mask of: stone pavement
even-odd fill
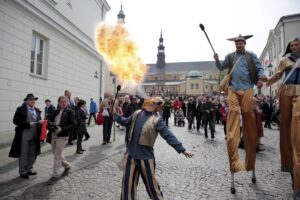
[[[171,129],[175,134],[183,143],[185,147],[196,154],[193,158],[187,159],[180,155],[161,138],[160,136],[155,145],[156,162],[157,166],[156,171],[157,177],[166,200],[180,200],[221,199],[292,199],[291,179],[289,174],[280,171],[279,141],[278,142],[279,134],[278,130],[274,130],[265,129],[265,136],[263,140],[266,150],[257,154],[256,170],[257,180],[256,184],[251,183],[251,172],[241,172],[236,174],[235,179],[237,192],[234,196],[230,192],[230,177],[227,154],[226,143],[224,139],[223,127],[217,124],[217,131],[215,140],[205,139],[202,128],[200,133],[192,132],[187,132],[187,126],[183,127],[175,127],[171,125]],[[90,144],[84,143],[84,147],[90,151],[80,156],[74,155],[75,147],[67,147],[65,155],[69,154],[68,159],[72,159],[72,166],[74,166],[69,176],[62,179],[52,186],[46,186],[45,182],[51,173],[52,161],[52,156],[45,152],[37,161],[36,168],[39,173],[37,177],[32,180],[23,180],[18,179],[17,168],[14,173],[9,170],[5,170],[10,176],[7,181],[0,183],[1,191],[7,187],[18,186],[14,191],[6,191],[6,199],[68,199],[77,200],[86,199],[115,200],[120,198],[120,192],[122,175],[121,166],[121,162],[124,150],[123,140],[124,132],[117,132],[117,140],[111,147],[99,145],[101,139],[98,127],[91,127],[89,131],[97,129],[97,134],[92,135],[92,140]],[[150,199],[147,195],[141,179],[138,188],[138,193],[139,199],[143,200]],[[85,167],[81,165],[87,158],[91,160]],[[241,158],[244,158],[244,150],[239,150]],[[1,179],[3,174],[1,170]],[[49,165],[46,164],[47,160]]]
[[[32,176],[27,180],[20,178],[18,172],[18,159],[10,158],[9,159],[8,155],[10,148],[10,144],[4,145],[0,148],[0,199],[4,198],[11,196],[17,196],[21,194],[25,190],[30,187],[41,184],[48,180],[51,176],[52,171],[53,167],[53,155],[51,151],[51,145],[47,143],[42,143],[41,155],[37,159],[34,165],[34,169],[39,174],[36,176]],[[86,151],[82,154],[76,154],[76,141],[73,146],[67,145],[63,153],[66,158],[71,164],[72,168],[71,173],[75,172],[80,169],[96,163],[110,156],[118,153],[124,150],[125,147],[124,140],[125,131],[119,131],[116,127],[116,134],[115,141],[110,144],[102,145],[102,126],[92,125],[88,127],[88,131],[91,137],[88,141],[83,141],[83,147]],[[113,141],[113,130],[112,132],[111,141]],[[61,168],[61,173],[63,170]]]

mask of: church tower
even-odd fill
[[[122,6],[122,2],[121,4],[121,8],[117,16],[118,18],[118,22],[123,23],[125,23],[125,16]]]
[[[157,57],[157,61],[156,63],[157,67],[162,68],[166,65],[165,59],[165,55],[164,50],[165,48],[163,44],[163,40],[164,40],[162,36],[162,30],[160,35],[159,42]]]

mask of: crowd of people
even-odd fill
[[[66,144],[73,145],[74,141],[77,141],[76,153],[81,154],[85,151],[82,147],[82,140],[88,140],[90,136],[87,129],[91,122],[92,116],[96,124],[99,116],[103,117],[103,146],[111,142],[111,134],[113,121],[117,122],[119,128],[124,127],[126,131],[125,139],[127,146],[124,159],[122,195],[121,199],[127,199],[129,194],[136,196],[136,181],[141,173],[143,179],[145,174],[150,174],[150,178],[156,182],[145,182],[149,194],[152,199],[163,199],[162,195],[155,177],[155,172],[142,166],[155,167],[154,161],[153,146],[158,133],[179,153],[183,154],[189,159],[193,154],[186,150],[169,129],[169,119],[174,113],[174,125],[185,126],[186,120],[188,132],[194,129],[199,132],[202,127],[207,139],[209,130],[211,139],[215,138],[215,124],[224,124],[224,133],[227,144],[230,171],[232,175],[232,192],[235,192],[233,174],[242,170],[253,171],[252,182],[256,183],[255,168],[256,151],[262,151],[260,139],[264,136],[263,127],[270,129],[276,127],[280,129],[280,146],[282,171],[291,173],[295,197],[300,198],[300,161],[299,154],[300,150],[299,131],[300,100],[299,87],[300,82],[299,67],[294,67],[295,63],[299,65],[300,51],[300,39],[295,39],[290,42],[286,51],[287,57],[283,58],[274,76],[270,78],[265,77],[263,70],[255,54],[245,50],[246,39],[252,36],[239,36],[231,39],[236,45],[236,52],[227,55],[223,62],[219,61],[218,53],[214,55],[217,67],[221,70],[229,68],[234,71],[230,80],[228,93],[221,92],[217,95],[204,95],[184,97],[177,97],[173,99],[166,97],[150,97],[145,99],[132,95],[126,95],[114,99],[113,95],[106,93],[98,108],[96,103],[91,97],[88,111],[86,101],[77,97],[71,99],[71,92],[67,90],[58,99],[57,108],[53,105],[49,99],[45,99],[45,108],[43,118],[40,110],[35,107],[35,102],[38,98],[31,93],[26,96],[22,105],[16,109],[13,121],[16,126],[16,132],[9,156],[19,158],[19,175],[26,180],[30,176],[38,174],[33,170],[33,165],[37,156],[41,153],[40,144],[40,135],[42,126],[47,120],[47,142],[51,143],[54,158],[53,173],[47,184],[55,184],[59,177],[68,175],[72,165],[63,157],[63,150]],[[280,89],[278,97],[265,96],[261,94],[254,94],[253,86],[257,84],[258,90],[265,81],[268,86],[279,80],[285,72],[286,77]],[[245,164],[240,160],[237,149],[240,140],[244,142],[244,146],[246,153]],[[59,176],[58,171],[62,164],[64,172]],[[129,180],[124,178],[129,176],[133,178]],[[248,74],[242,78],[240,74]],[[134,177],[129,173],[135,172]]]

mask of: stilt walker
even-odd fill
[[[283,81],[279,90],[279,102],[280,110],[285,111],[280,113],[280,143],[281,165],[281,171],[291,173],[295,198],[296,199],[300,199],[300,139],[300,126],[299,122],[300,110],[299,108],[300,102],[300,42],[299,38],[295,38],[295,39],[291,40],[287,46],[284,56],[280,62],[277,72],[271,77],[267,83],[267,86],[270,86],[274,83],[281,79],[281,78],[285,73],[285,77]]]
[[[235,41],[236,51],[227,55],[224,61],[220,63],[218,54],[214,53],[214,58],[216,61],[216,66],[220,71],[228,69],[228,76],[230,77],[228,80],[229,87],[227,93],[228,97],[229,109],[228,116],[226,121],[227,131],[227,146],[231,176],[231,194],[236,192],[234,181],[234,173],[245,170],[252,171],[252,182],[256,184],[255,165],[257,140],[255,115],[252,109],[252,104],[254,92],[253,88],[256,84],[258,88],[262,88],[263,82],[267,81],[264,71],[259,60],[255,54],[245,50],[246,40],[253,36],[251,35],[244,36],[240,35],[239,36],[228,40]],[[244,137],[244,142],[246,154],[245,163],[240,160],[238,152],[238,146],[240,138],[240,114],[242,114],[242,122],[243,126],[242,129]],[[204,32],[204,26],[200,23],[200,27]],[[205,34],[208,39],[206,32]]]

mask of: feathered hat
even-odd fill
[[[246,44],[246,40],[252,37],[254,35],[248,35],[242,36],[240,33],[238,37],[236,37],[227,39],[227,40],[236,42],[237,41],[244,41]]]

